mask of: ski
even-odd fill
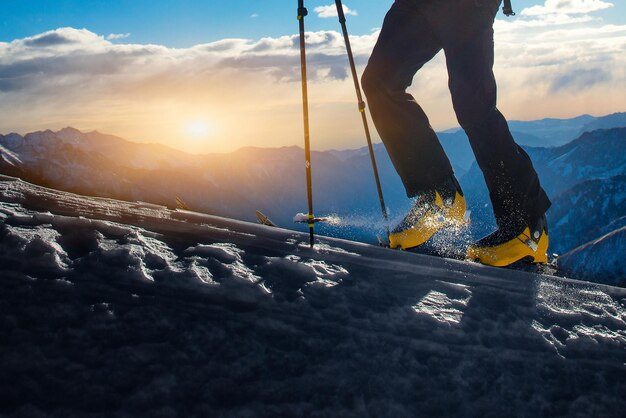
[[[257,222],[260,224],[272,227],[277,227],[277,225],[268,218],[268,217],[258,210],[257,210],[255,214],[256,214]]]

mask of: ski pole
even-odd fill
[[[299,22],[300,52],[303,107],[304,135],[305,147],[305,161],[308,205],[308,221],[310,241],[310,246],[314,247],[314,232],[315,218],[313,214],[312,182],[311,167],[310,137],[309,130],[308,94],[307,81],[306,55],[305,46],[305,34],[304,19],[308,12],[304,5],[304,0],[298,0],[297,18]]]
[[[354,59],[350,43],[343,6],[341,0],[335,0],[339,21],[341,25],[349,62],[356,92],[358,103],[358,108],[361,115],[366,137],[373,170],[375,178],[378,195],[384,221],[388,222],[388,216],[381,185],[375,156],[366,114],[366,105],[362,95],[361,89]],[[388,236],[389,234],[388,227],[386,226]]]

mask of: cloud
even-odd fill
[[[545,117],[569,117],[584,113],[600,115],[625,110],[626,100],[619,95],[626,83],[626,25],[614,25],[606,24],[592,12],[612,7],[611,3],[596,1],[548,1],[542,6],[544,14],[539,14],[537,9],[520,13],[520,18],[513,20],[497,19],[495,24],[496,56],[495,71],[498,79],[500,107],[507,109],[519,119],[531,119]]]
[[[118,44],[113,40],[85,29],[60,28],[34,36],[0,44],[0,127],[5,131],[23,132],[72,125],[82,129],[108,132],[132,139],[166,143],[180,148],[206,151],[229,150],[245,145],[273,146],[298,144],[301,134],[300,62],[297,35],[248,39],[224,39],[187,48],[168,48],[160,45]],[[626,25],[607,25],[591,14],[552,15],[548,17],[529,15],[513,20],[497,19],[495,27],[496,57],[495,70],[498,81],[500,106],[509,118],[524,119],[572,116],[583,113],[603,114],[626,109],[623,88],[626,84]],[[359,146],[362,140],[361,116],[355,110],[355,100],[342,35],[334,30],[306,33],[312,134],[317,149]],[[436,129],[453,127],[456,121],[448,91],[444,56],[440,54],[417,74],[410,90],[427,112]],[[220,143],[186,144],[176,128],[186,118],[214,120]],[[363,70],[378,36],[378,31],[350,38],[359,73]]]
[[[49,33],[40,36],[29,39],[24,40],[24,44],[28,46],[35,47],[43,47],[59,45],[65,44],[69,44],[75,42],[73,39],[69,39],[65,37],[58,33]]]
[[[537,5],[521,10],[521,16],[538,16],[550,14],[585,14],[613,7],[612,3],[607,2],[600,0],[546,0],[543,6]]]
[[[250,18],[255,18],[259,17],[259,14],[258,13],[254,13],[250,15]]]
[[[495,23],[495,28],[501,31],[509,31],[519,29],[541,29],[546,27],[563,26],[579,24],[589,24],[592,22],[601,22],[601,19],[592,15],[592,13],[612,7],[614,4],[599,0],[545,0],[544,5],[538,5],[523,9],[518,15],[519,18],[503,20],[497,19]]]
[[[531,30],[536,29],[543,30],[552,27],[587,23],[600,20],[589,15],[573,16],[565,14],[547,14],[543,15],[532,16],[529,18],[520,18],[513,20],[503,20],[497,19],[494,24],[494,28],[500,32],[513,31],[521,29]]]
[[[79,29],[69,28],[65,27],[50,31],[10,43],[14,46],[18,46],[36,48],[59,47],[62,46],[99,43],[105,39],[85,29]]]
[[[100,80],[104,81],[104,77],[118,76],[122,78],[130,79],[151,72],[146,70],[140,71],[142,65],[154,64],[156,69],[167,56],[168,48],[152,45],[114,45],[103,37],[83,29],[62,28],[32,37],[14,41],[4,46],[4,51],[0,58],[0,91],[30,94],[37,94],[49,88],[69,88],[64,94],[69,94],[76,89],[87,91]]]
[[[328,5],[326,6],[321,6],[315,7],[314,11],[318,16],[320,18],[330,18],[338,16],[336,5]],[[347,15],[358,16],[357,10],[351,10],[348,6],[344,4],[343,6],[344,14]]]
[[[576,68],[555,76],[550,88],[550,92],[555,93],[563,90],[578,91],[587,90],[593,88],[593,86],[611,81],[613,78],[610,72],[602,68],[592,68],[586,69]]]
[[[273,38],[263,38],[256,41],[244,39],[227,39],[183,49],[168,48],[156,45],[113,44],[110,36],[106,38],[88,31],[69,28],[64,28],[3,45],[6,51],[0,58],[0,76],[3,80],[20,78],[29,82],[12,84],[13,88],[28,86],[28,90],[36,90],[37,86],[50,82],[59,82],[71,75],[88,79],[95,75],[118,75],[125,79],[147,77],[156,73],[168,73],[182,76],[227,68],[235,72],[255,72],[258,76],[262,73],[267,75],[290,74],[299,68],[298,35],[292,35]],[[345,65],[345,53],[342,35],[334,31],[307,32],[306,38],[309,63],[312,67],[326,67],[330,78],[342,73],[335,68]]]
[[[130,35],[130,33],[120,34],[112,34],[114,33],[107,35],[106,39],[109,40],[115,40],[128,38]]]
[[[3,130],[21,132],[72,125],[87,130],[96,129],[134,139],[160,142],[197,151],[199,146],[212,146],[211,150],[227,150],[250,144],[251,138],[263,139],[265,146],[290,144],[301,135],[298,123],[301,119],[300,63],[297,35],[255,40],[243,39],[227,39],[186,48],[169,48],[157,45],[117,44],[103,36],[82,29],[62,28],[32,37],[0,44],[0,126]],[[337,31],[307,32],[307,47],[312,99],[330,103],[320,108],[323,121],[337,110],[332,103],[342,103],[348,64],[342,37]],[[224,138],[219,144],[185,144],[176,126],[190,117],[215,119]],[[362,64],[366,60],[375,37],[370,34],[363,37],[353,37],[357,62]],[[343,129],[336,129],[332,136],[320,135],[330,142],[337,142],[339,135],[350,137]],[[352,91],[348,89],[349,109],[353,111]]]

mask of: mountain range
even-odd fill
[[[193,210],[245,220],[253,220],[255,210],[261,210],[280,225],[292,225],[293,214],[306,211],[306,197],[303,150],[296,146],[270,149],[250,147],[226,154],[192,155],[155,144],[140,144],[97,132],[83,133],[71,127],[55,132],[49,130],[22,135],[14,134],[0,135],[0,172],[46,186],[78,193],[134,201],[145,201],[174,208],[177,197]],[[626,126],[626,112],[598,118],[586,115],[567,120],[551,119],[527,122],[510,122],[515,136],[528,152],[553,203],[548,215],[551,231],[551,251],[563,254],[623,227],[626,216],[626,129],[614,125]],[[367,147],[355,150],[313,151],[312,156],[315,214],[333,214],[342,220],[334,225],[319,225],[319,233],[375,243],[375,235],[384,229]],[[494,225],[487,192],[482,175],[475,162],[463,131],[448,131],[438,134],[466,194],[472,214],[470,236],[474,239],[490,231]],[[374,146],[391,224],[402,216],[411,204],[381,143]]]

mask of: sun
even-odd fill
[[[185,133],[190,137],[200,139],[205,138],[211,135],[214,131],[214,127],[212,123],[206,120],[193,120],[185,123],[184,128]]]

